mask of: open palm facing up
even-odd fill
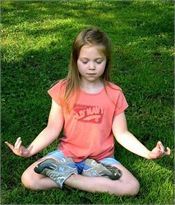
[[[162,157],[166,155],[170,155],[171,152],[169,147],[168,146],[165,150],[165,148],[160,141],[159,141],[156,146],[150,153],[149,155],[150,159],[157,159]]]
[[[22,141],[20,137],[18,138],[17,139],[14,145],[6,141],[5,144],[11,149],[14,154],[22,157],[29,157],[30,151],[30,150],[26,148],[22,145]]]

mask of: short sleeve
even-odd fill
[[[57,104],[61,105],[61,104],[63,97],[63,93],[64,87],[62,81],[60,81],[57,83],[48,90],[48,93],[51,97]]]
[[[118,115],[126,110],[128,106],[128,104],[124,95],[122,91],[120,91],[117,98],[116,103],[115,109],[114,116]]]

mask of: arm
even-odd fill
[[[133,134],[128,131],[126,119],[124,112],[114,117],[112,128],[113,133],[117,141],[124,147],[130,151],[142,157],[149,159],[154,159],[162,157],[164,155],[168,155],[170,154],[170,150],[168,147],[166,152],[161,142],[158,142],[155,148],[151,151],[146,148]]]
[[[62,112],[62,108],[57,103],[52,100],[52,104],[48,120],[48,124],[32,142],[28,147],[29,148],[25,148],[22,144],[21,138],[18,138],[15,144],[16,145],[13,145],[7,142],[5,142],[7,145],[16,155],[25,157],[29,157],[37,153],[48,146],[49,145],[58,137],[62,129],[64,121]]]

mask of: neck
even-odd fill
[[[99,92],[102,88],[103,90],[104,84],[101,80],[93,82],[86,82],[82,80],[80,83],[80,88],[85,91],[87,92],[94,93]]]

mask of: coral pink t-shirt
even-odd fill
[[[58,147],[67,157],[71,157],[75,162],[81,161],[87,158],[91,158],[96,160],[100,160],[106,157],[113,156],[114,152],[114,137],[112,131],[113,117],[123,112],[128,106],[127,102],[121,88],[116,85],[112,83],[108,83],[108,85],[99,92],[94,94],[87,93],[82,90],[80,90],[73,107],[69,113],[66,110],[65,106],[60,102],[63,102],[63,91],[65,88],[65,83],[62,81],[60,81],[51,88],[48,92],[49,94],[55,102],[62,105],[63,112],[64,118],[64,125],[63,129],[64,133],[63,137],[61,137],[60,142]]]

